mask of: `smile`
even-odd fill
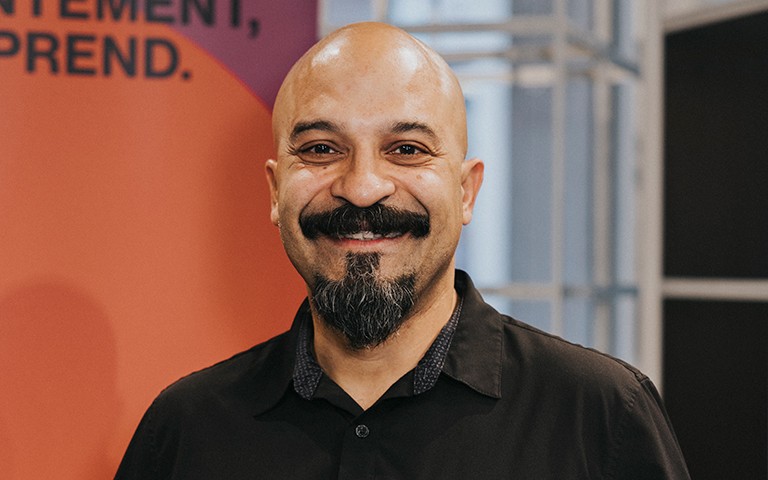
[[[374,240],[383,239],[381,238],[389,239],[398,237],[402,235],[402,232],[393,232],[385,234],[384,235],[375,233],[371,231],[359,231],[357,232],[351,233],[338,236],[338,238],[343,239],[357,240],[361,241]]]
[[[299,219],[299,225],[304,236],[311,240],[323,236],[339,240],[370,241],[385,239],[393,239],[409,234],[416,238],[428,236],[430,230],[429,217],[426,213],[419,213],[384,205],[378,203],[368,207],[361,208],[348,203],[344,204],[332,210],[313,213],[302,212]]]

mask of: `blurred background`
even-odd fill
[[[694,479],[767,478],[768,467],[768,123],[768,1],[756,1],[488,0],[376,1],[330,0],[321,3],[320,28],[323,33],[354,20],[375,19],[400,25],[442,53],[458,73],[466,95],[471,155],[485,159],[487,174],[473,220],[462,236],[458,260],[497,308],[575,342],[605,351],[641,367],[661,388]]]
[[[527,323],[634,363],[659,385],[694,479],[768,479],[768,61],[768,1],[742,0],[255,0],[251,2],[175,2],[160,10],[140,9],[135,21],[112,10],[112,24],[102,21],[100,10],[82,4],[54,12],[2,7],[0,17],[0,130],[7,138],[0,142],[0,402],[0,467],[9,479],[110,477],[143,411],[164,385],[286,329],[304,292],[268,220],[263,161],[271,155],[269,113],[277,86],[292,62],[316,39],[345,24],[365,20],[387,21],[407,30],[440,52],[457,72],[466,96],[470,152],[486,162],[486,177],[473,220],[463,233],[457,257],[493,305]],[[152,51],[140,38],[166,39],[175,49]],[[150,57],[168,78],[151,78]],[[138,43],[136,57],[129,56],[132,37]],[[73,34],[86,27],[96,34]]]

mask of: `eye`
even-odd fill
[[[338,153],[337,151],[330,146],[326,144],[316,144],[302,149],[302,153],[312,154],[313,155],[328,155]]]
[[[297,156],[303,162],[307,164],[325,165],[335,161],[343,157],[342,151],[331,142],[308,143],[300,147],[292,150],[292,154]]]
[[[424,151],[416,146],[411,144],[404,144],[398,146],[390,152],[399,155],[416,155],[424,153]]]
[[[433,159],[434,154],[430,149],[419,143],[409,142],[411,143],[396,143],[387,150],[387,154],[392,162],[403,165],[414,166],[420,166],[428,163]]]

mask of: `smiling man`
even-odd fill
[[[355,24],[334,32],[307,52],[288,74],[275,102],[273,129],[277,157],[265,165],[271,193],[271,220],[279,229],[286,252],[306,284],[308,295],[289,332],[175,383],[155,400],[140,424],[118,472],[118,479],[480,479],[688,479],[686,468],[655,388],[646,376],[622,362],[553,337],[499,313],[484,302],[466,274],[455,270],[454,257],[462,226],[469,223],[483,176],[483,162],[468,158],[464,99],[454,73],[436,53],[403,31],[382,23]]]

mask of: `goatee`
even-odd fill
[[[415,274],[406,274],[394,279],[381,278],[379,272],[380,254],[375,252],[371,253],[350,253],[346,254],[346,273],[341,280],[333,281],[321,275],[316,275],[312,295],[312,302],[317,312],[326,324],[345,337],[350,348],[356,350],[374,347],[381,344],[393,335],[401,326],[415,302]]]

